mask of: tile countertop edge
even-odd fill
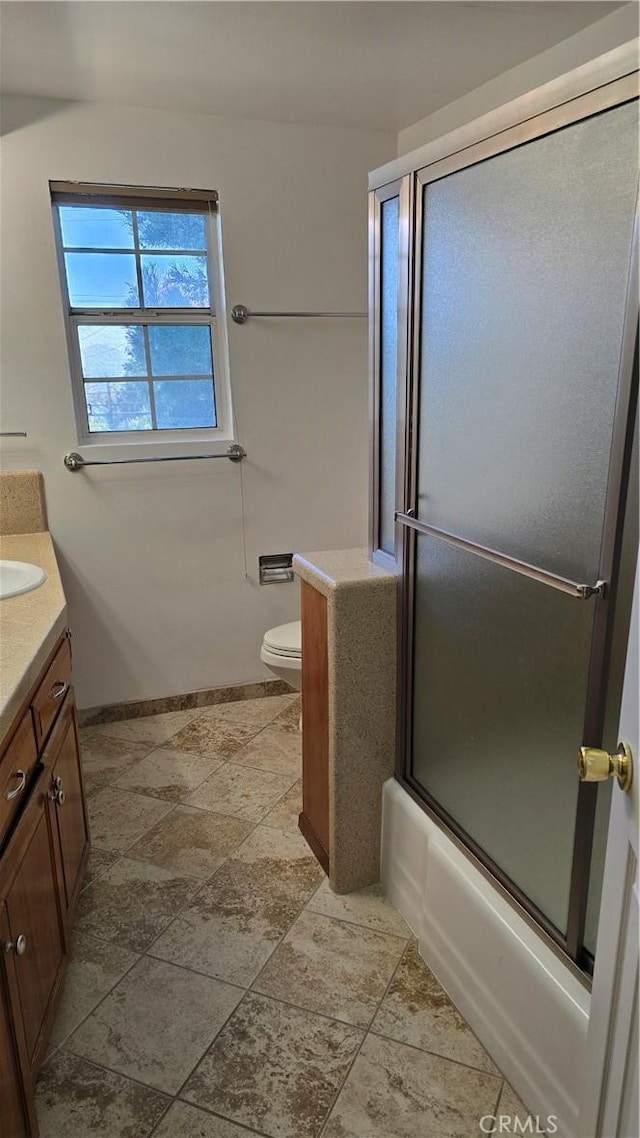
[[[371,560],[367,548],[321,551],[294,555],[293,568],[296,575],[311,585],[324,595],[328,597],[338,589],[365,586],[395,586],[397,579],[395,574],[374,564]]]
[[[0,556],[5,559],[22,561],[37,565],[47,573],[47,580],[39,587],[26,593],[0,601],[0,742],[5,738],[48,657],[67,625],[67,608],[52,540],[48,531],[27,534],[0,535]]]

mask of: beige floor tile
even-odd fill
[[[259,1138],[254,1132],[222,1118],[208,1113],[184,1102],[176,1100],[153,1133],[153,1138],[253,1138]]]
[[[149,744],[122,740],[96,734],[81,743],[81,756],[85,791],[87,795],[92,795],[111,783],[149,752]]]
[[[481,1133],[479,1124],[482,1117],[493,1115],[500,1083],[498,1079],[404,1045],[368,1035],[333,1109],[322,1138],[472,1138]]]
[[[169,712],[123,720],[98,725],[88,730],[99,732],[102,735],[127,741],[137,741],[147,745],[147,750],[164,744],[201,714],[201,709],[197,709]]]
[[[242,991],[202,975],[144,956],[65,1044],[66,1049],[159,1090],[175,1094],[201,1057],[242,997]]]
[[[332,891],[326,880],[307,905],[309,910],[378,931],[406,938],[410,936],[410,931],[404,920],[387,899],[380,884],[373,885],[349,894],[339,895]]]
[[[60,1049],[44,1067],[37,1086],[36,1100],[41,1138],[144,1138],[148,1138],[155,1124],[169,1105],[170,1099],[163,1094],[93,1065]]]
[[[255,822],[259,821],[290,787],[295,778],[238,766],[232,763],[225,763],[190,795],[184,799],[184,804],[221,813],[239,817]]]
[[[187,1083],[181,1097],[275,1138],[316,1138],[334,1098],[344,1079],[362,1038],[359,1030],[249,993],[231,1017]]]
[[[99,849],[117,851],[122,851],[128,848],[172,809],[172,805],[157,799],[130,792],[126,792],[113,787],[106,787],[90,798],[87,805],[91,838],[92,844]]]
[[[541,1127],[547,1124],[546,1117],[538,1119],[535,1115],[531,1115],[511,1086],[505,1080],[496,1112],[497,1116],[505,1116],[509,1118],[509,1124],[510,1132],[522,1134],[531,1133],[540,1135],[542,1133]]]
[[[235,853],[216,873],[215,882],[227,884],[251,896],[292,902],[301,910],[324,877],[324,873],[299,832],[288,832],[265,826],[258,826]]]
[[[208,878],[251,832],[253,825],[238,818],[184,806],[178,806],[150,830],[128,852],[131,857],[185,872],[199,878]]]
[[[201,755],[193,755],[185,751],[165,747],[155,749],[127,770],[125,774],[116,780],[115,786],[124,790],[129,790],[159,798],[171,802],[178,802],[192,792],[221,765],[222,761]]]
[[[301,737],[300,720],[302,703],[300,695],[296,695],[290,702],[288,706],[278,717],[273,723],[273,726]]]
[[[234,756],[233,763],[264,770],[298,779],[302,776],[302,751],[301,736],[274,726],[268,726]]]
[[[302,783],[298,780],[262,820],[262,824],[280,829],[297,832],[299,816],[302,809]]]
[[[200,883],[197,879],[178,871],[126,858],[122,858],[81,894],[77,910],[76,925],[78,930],[136,952],[143,952],[188,902]]]
[[[193,753],[209,756],[220,759],[229,759],[251,739],[261,729],[255,725],[247,725],[227,720],[216,718],[210,713],[205,712],[171,739],[171,747]]]
[[[73,951],[65,979],[63,991],[50,1038],[53,1044],[61,1044],[94,1009],[101,1000],[136,962],[138,955],[118,946],[107,943],[78,932],[73,939]]]
[[[296,903],[282,898],[261,896],[218,880],[217,875],[194,896],[194,900],[171,924],[149,950],[151,955],[232,983],[248,987],[258,974],[296,917],[299,907]]]
[[[283,695],[246,700],[242,700],[213,706],[206,710],[205,715],[213,722],[237,723],[246,726],[253,726],[261,730],[282,712],[287,709],[295,697],[290,695]]]
[[[299,917],[254,984],[256,991],[364,1028],[368,1027],[402,954],[404,942],[397,938],[306,911]]]
[[[488,1072],[500,1074],[491,1059],[455,1007],[419,954],[413,941],[407,948],[399,968],[374,1020],[371,1030],[399,1041]]]
[[[117,861],[120,856],[119,852],[111,851],[103,851],[92,846],[90,852],[83,884],[83,888],[87,887],[103,873],[107,869]]]

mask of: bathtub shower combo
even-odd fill
[[[375,561],[396,571],[400,580],[398,769],[384,790],[383,875],[392,898],[417,931],[427,960],[532,1106],[556,1102],[562,1130],[575,1132],[579,1077],[588,1020],[588,976],[593,968],[611,786],[577,780],[576,755],[581,745],[615,751],[637,540],[637,503],[629,470],[636,454],[634,367],[638,298],[632,280],[638,161],[638,110],[634,76],[602,66],[574,73],[565,90],[554,84],[375,172],[370,179],[371,352],[373,397],[371,547]]]

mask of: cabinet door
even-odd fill
[[[47,801],[48,772],[42,771],[18,828],[3,857],[8,862],[7,883],[3,889],[9,928],[9,948],[15,973],[15,983],[18,1007],[13,1014],[21,1014],[28,1060],[33,1067],[38,1062],[43,1029],[66,963],[63,920],[59,904],[59,892],[56,865],[56,838]]]
[[[67,912],[73,907],[81,882],[89,840],[81,773],[75,718],[75,709],[72,700],[67,700],[53,734],[45,760],[51,771],[50,799],[59,841],[63,873],[64,894],[63,903]]]
[[[6,971],[1,968],[0,973],[0,1138],[28,1138],[31,1132],[26,1098],[23,1094],[21,1071],[17,1045],[10,1015]],[[0,906],[0,951],[10,939],[8,923],[4,907]]]

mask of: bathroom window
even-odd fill
[[[79,439],[82,443],[121,444],[176,443],[183,452],[185,442],[220,441],[227,445],[232,435],[218,195],[211,192],[51,183],[51,189]]]

